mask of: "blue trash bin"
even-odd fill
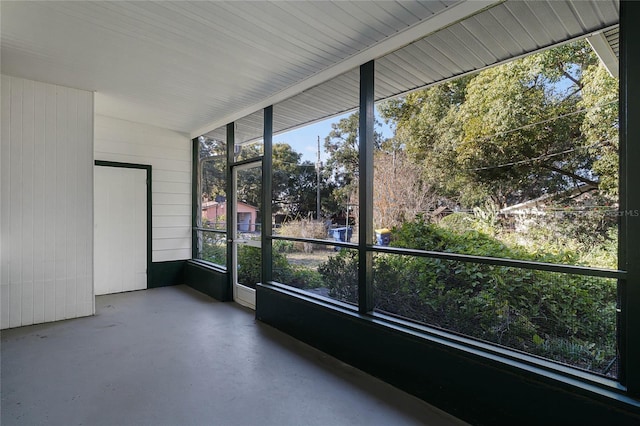
[[[387,246],[390,244],[391,232],[389,229],[385,228],[381,229],[377,229],[375,230],[376,238],[376,244],[380,246]]]
[[[335,241],[342,242],[350,242],[352,235],[352,227],[341,227],[339,228],[334,228],[329,230],[330,234]],[[339,250],[340,248],[336,246],[335,250]]]

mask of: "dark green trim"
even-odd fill
[[[422,257],[483,264],[544,271],[587,276],[593,276],[609,278],[626,278],[626,271],[570,265],[566,265],[513,259],[481,256],[463,254],[402,248],[383,246],[370,246],[369,249],[376,252]]]
[[[193,260],[189,260],[184,264],[183,280],[185,284],[192,288],[220,301],[232,301],[232,293],[229,286],[229,274],[210,265]]]
[[[152,262],[150,272],[151,279],[148,288],[155,288],[169,286],[179,285],[184,283],[184,267],[187,261],[185,260],[175,260],[177,261]]]
[[[199,180],[200,167],[199,156],[199,142],[198,138],[193,138],[192,141],[192,198],[191,202],[192,206],[192,252],[191,257],[194,258],[198,256],[199,251],[197,229],[199,227],[200,205],[200,189],[198,184]]]
[[[233,203],[235,199],[235,195],[233,192],[232,168],[234,160],[235,138],[235,123],[232,122],[226,125],[226,145],[227,151],[226,174],[226,209],[227,251],[226,268],[229,272],[226,276],[226,294],[231,295],[229,300],[233,300],[233,279],[232,266],[234,261],[233,254],[233,244],[230,243],[234,237],[235,233],[233,228],[235,220],[233,216]]]
[[[152,244],[152,170],[152,166],[143,164],[95,160],[94,164],[97,166],[123,168],[142,169],[146,170],[146,180],[147,184],[146,187],[147,191],[146,198],[147,210],[146,208],[147,220],[147,276],[147,288],[151,288]]]
[[[374,123],[374,61],[370,61],[360,67],[359,153],[359,212],[358,273],[359,278],[358,295],[358,306],[361,313],[371,312],[374,308],[373,293],[373,254],[368,248],[373,241],[373,179]]]
[[[472,424],[503,425],[549,424],[576,425],[640,425],[640,403],[614,390],[587,384],[574,378],[570,378],[506,358],[468,349],[449,343],[445,340],[386,323],[380,319],[307,298],[273,285],[258,285],[256,318],[430,403]]]
[[[119,162],[100,160],[95,160],[94,164],[98,166],[112,167],[123,168],[142,169],[146,169],[151,170],[151,165],[136,163],[131,163]]]
[[[619,211],[627,211],[627,184],[626,180],[627,172],[627,127],[626,106],[628,73],[627,68],[628,45],[627,40],[628,26],[625,22],[628,15],[626,11],[627,7],[622,1],[620,5],[619,50],[619,158]],[[619,280],[617,291],[617,337],[618,351],[620,355],[618,370],[620,383],[626,386],[627,367],[628,361],[626,340],[627,342],[628,327],[626,321],[627,300],[626,291],[626,280]],[[627,219],[619,215],[618,226],[618,269],[628,269],[627,260]]]
[[[261,218],[262,225],[261,232],[262,264],[262,282],[270,282],[272,279],[272,246],[270,238],[272,234],[272,170],[273,164],[272,160],[273,114],[273,105],[264,109],[264,123],[263,127],[264,155],[262,161],[262,195]]]
[[[620,206],[621,214],[620,252],[621,268],[627,271],[626,280],[621,281],[619,293],[621,297],[620,336],[622,371],[622,379],[630,395],[640,398],[640,251],[638,247],[640,240],[640,166],[640,119],[640,82],[638,78],[640,71],[640,32],[638,25],[640,18],[640,2],[622,1],[620,5],[620,147]]]
[[[234,167],[242,166],[242,165],[260,162],[263,160],[263,156],[257,156],[259,157],[254,157],[246,159],[243,159],[239,161],[234,162],[232,165]]]
[[[213,233],[226,234],[226,230],[222,230],[207,228],[196,227],[194,230],[199,231],[203,231]]]

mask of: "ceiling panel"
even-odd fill
[[[608,43],[615,55],[615,56],[619,58],[619,27],[615,27],[615,28],[605,31],[604,34],[606,38]]]
[[[220,129],[223,120],[241,117],[273,99],[283,100],[274,106],[274,129],[279,132],[354,109],[358,102],[358,72],[353,61],[376,59],[376,99],[383,99],[435,83],[600,30],[613,28],[618,21],[619,1],[464,1],[445,1],[318,1],[296,2],[263,1],[89,2],[1,2],[1,67],[4,74],[96,91],[96,111],[103,114],[191,133],[207,126]],[[246,119],[244,135],[261,135],[260,120]],[[603,34],[617,54],[617,31]]]
[[[2,72],[6,74],[95,91],[97,111],[108,115],[189,132],[231,112],[241,110],[297,84],[417,23],[429,19],[458,1],[437,1],[424,4],[401,1],[363,2],[320,1],[302,2],[259,1],[171,2],[97,1],[25,2],[1,1],[1,26]]]
[[[552,1],[519,2],[507,1],[425,37],[376,60],[376,73],[375,92],[376,100],[386,99],[460,75],[485,68],[492,65],[609,27],[618,23],[619,5],[614,1],[595,1],[561,2]],[[355,109],[358,104],[358,90],[357,75],[354,70],[355,79],[348,86],[340,79],[333,80],[275,106],[279,122],[274,127],[274,131],[282,131],[302,125],[299,116],[310,122],[337,115]],[[612,46],[617,46],[617,28],[604,32]],[[338,85],[340,97],[320,101],[321,93],[333,93]],[[321,109],[301,108],[306,102],[312,102]]]
[[[420,75],[420,71],[426,71],[421,82],[413,87],[407,85],[395,94],[426,86],[451,77],[487,67],[498,63],[606,28],[618,23],[619,5],[614,1],[581,1],[566,3],[561,7],[554,1],[518,2],[508,1],[453,25],[435,34],[430,35],[378,60],[376,65],[383,70],[377,74],[387,73]],[[389,97],[388,86],[383,85],[382,90],[376,90],[378,98]]]

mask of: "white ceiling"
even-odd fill
[[[377,97],[390,96],[574,38],[614,26],[618,21],[618,0],[509,2],[481,1],[297,1],[135,2],[131,1],[31,2],[0,1],[1,29],[1,69],[3,74],[95,91],[97,113],[186,132],[194,137],[274,103],[280,130],[353,106],[354,92],[343,87],[354,87],[354,67],[377,57]],[[330,106],[309,109],[308,97],[323,95]]]

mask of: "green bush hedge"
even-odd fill
[[[427,324],[597,372],[604,372],[608,363],[615,358],[615,313],[616,285],[615,280],[542,271],[392,254],[376,254],[374,265],[374,298],[377,309]],[[394,229],[392,246],[437,251],[558,263],[564,263],[576,253],[549,254],[531,253],[520,247],[506,245],[496,239],[476,231],[458,233],[427,222],[420,218]],[[330,296],[343,300],[357,300],[357,254],[344,251],[330,259],[318,269],[329,290]]]
[[[288,262],[286,256],[283,252],[290,251],[288,244],[274,244],[274,249],[272,253],[272,266],[273,280],[282,283],[298,288],[305,289],[309,289],[321,287],[324,285],[319,274],[315,271],[310,270],[292,265]],[[255,287],[256,283],[261,282],[261,254],[259,248],[247,246],[240,246],[238,249],[238,262],[239,266],[238,275],[238,281],[251,287]]]

